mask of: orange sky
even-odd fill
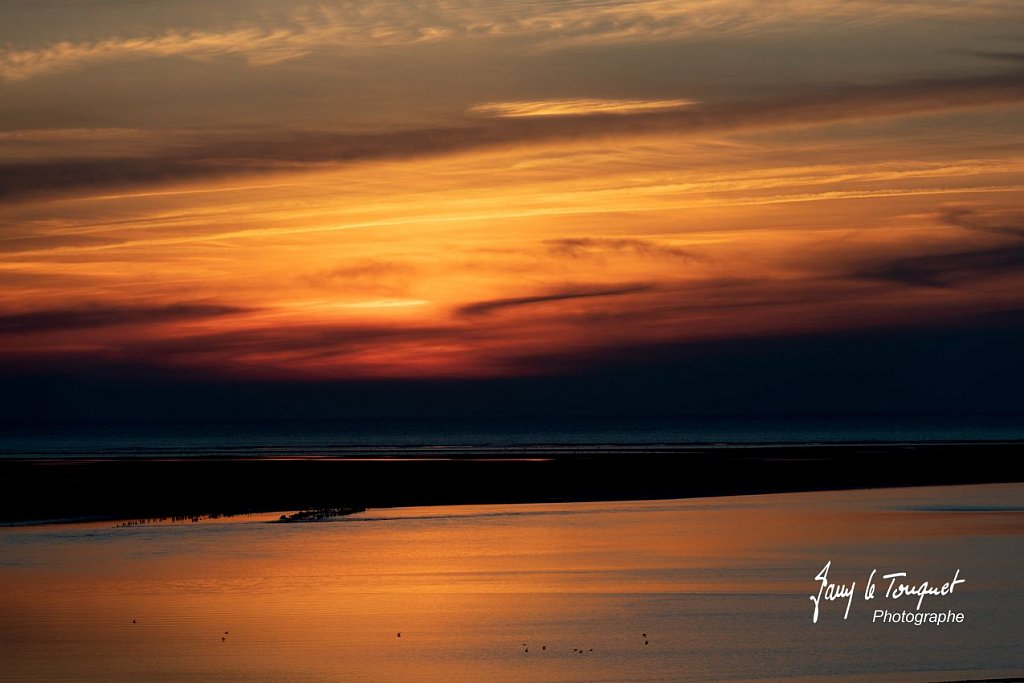
[[[284,378],[473,377],[545,373],[558,359],[655,344],[920,323],[1020,308],[1024,300],[1024,53],[1020,49],[1024,9],[1017,2],[781,2],[771,8],[744,1],[640,2],[442,3],[413,10],[400,3],[225,3],[218,9],[183,1],[104,6],[90,19],[72,10],[56,19],[32,5],[11,7],[0,45],[0,172],[0,352],[10,362],[33,365],[86,359],[145,364],[231,376]]]

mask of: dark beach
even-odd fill
[[[586,446],[475,448],[344,449],[335,455],[263,457],[115,457],[9,458],[0,460],[0,521],[9,523],[77,519],[125,519],[199,516],[294,510],[419,506],[428,505],[662,499],[822,490],[1012,482],[1024,481],[1021,442],[961,443],[713,446]]]

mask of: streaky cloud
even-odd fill
[[[636,255],[657,258],[675,258],[694,261],[702,259],[699,255],[690,250],[659,243],[648,239],[630,238],[564,238],[546,241],[551,253],[555,255],[574,259],[599,256],[609,253],[624,252]]]
[[[661,100],[584,99],[556,99],[550,100],[495,102],[479,104],[470,108],[469,113],[477,115],[510,118],[550,116],[577,116],[595,114],[623,114],[680,108],[697,104],[694,100],[677,99]]]
[[[760,100],[697,105],[677,110],[623,114],[595,114],[567,117],[538,117],[474,119],[459,127],[402,130],[361,134],[345,132],[282,132],[219,138],[214,142],[191,141],[151,155],[0,163],[0,200],[12,201],[42,194],[59,194],[273,172],[291,172],[333,164],[437,156],[483,148],[652,135],[677,135],[814,126],[901,116],[926,115],[971,108],[1024,103],[1024,70],[1010,73],[950,79],[902,81],[801,92]]]
[[[1024,212],[1017,210],[1007,211],[981,210],[964,208],[952,208],[943,213],[943,221],[950,225],[966,229],[1007,235],[1017,237],[1024,237]]]
[[[998,51],[971,50],[966,52],[968,55],[994,61],[1014,63],[1015,64],[1024,64],[1024,52]]]
[[[1020,4],[1011,0],[930,0],[926,2],[874,0],[778,0],[767,7],[763,0],[582,0],[512,0],[484,3],[473,0],[424,0],[417,2],[381,2],[377,0],[320,1],[314,4],[297,4],[282,16],[276,18],[249,14],[220,29],[203,29],[175,26],[88,41],[63,41],[25,47],[0,49],[0,80],[16,81],[102,62],[148,58],[186,58],[200,60],[226,56],[241,56],[250,67],[264,67],[330,50],[345,53],[444,40],[515,38],[529,46],[553,49],[596,44],[653,42],[711,35],[734,35],[822,21],[836,25],[923,19],[961,20],[984,17],[1013,22],[1022,16]]]
[[[908,285],[936,288],[951,287],[998,276],[1024,273],[1024,244],[997,248],[953,251],[902,257],[886,260],[851,273],[856,278],[888,281]]]
[[[922,245],[897,254],[887,254],[874,257],[841,273],[838,277],[859,280],[886,282],[916,287],[935,288],[964,287],[987,279],[1024,273],[1024,242],[1018,238],[1024,237],[1024,214],[1017,210],[986,208],[953,207],[942,210],[938,218],[948,226],[970,231],[1005,236],[1019,239],[1003,240],[1001,244],[991,239],[980,245],[976,240],[939,249]]]
[[[99,304],[62,308],[44,309],[0,315],[0,334],[25,334],[117,326],[173,322],[212,318],[249,312],[253,309],[218,304],[198,302],[188,302],[157,306],[114,306]]]
[[[459,316],[479,316],[489,314],[501,310],[555,302],[608,297],[616,297],[652,291],[653,286],[648,284],[609,288],[583,288],[567,289],[534,296],[514,297],[487,300],[475,302],[460,307],[455,311]]]

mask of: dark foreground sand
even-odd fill
[[[320,508],[417,506],[422,505],[680,498],[796,491],[1024,481],[1024,443],[961,443],[953,444],[822,445],[810,446],[602,448],[506,450],[447,452],[440,450],[431,458],[418,448],[411,458],[395,452],[384,458],[341,453],[331,457],[257,458],[245,457],[10,459],[0,460],[0,522],[67,519],[179,517]]]

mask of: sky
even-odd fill
[[[141,388],[191,386],[200,413],[251,392],[270,397],[286,386],[295,410],[350,411],[368,391],[380,412],[438,406],[583,411],[760,411],[776,409],[1024,410],[1019,384],[1024,376],[1024,5],[1014,0],[530,0],[327,1],[308,4],[275,0],[0,0],[0,377],[10,388],[1,405],[6,416],[55,415],[83,403],[127,407]]]

